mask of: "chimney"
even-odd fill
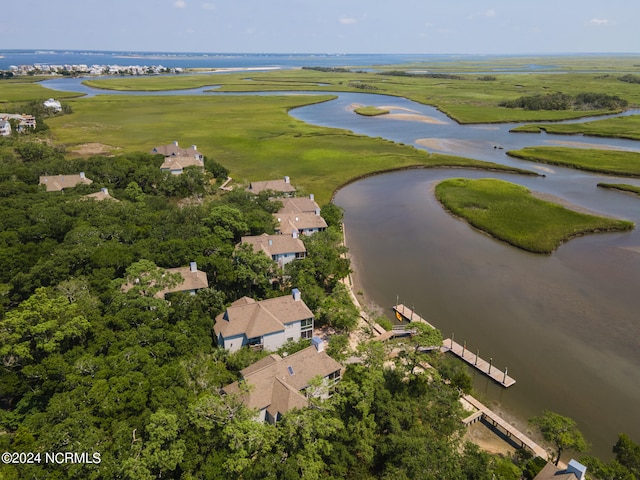
[[[191,145],[192,150],[196,151],[197,149],[196,145]]]
[[[101,192],[105,195],[106,195],[110,194],[108,192],[108,188],[103,187],[102,189],[101,187]]]
[[[293,230],[292,233],[292,237],[295,239],[299,238],[299,235],[298,230]]]
[[[85,174],[84,172],[80,172],[79,174],[81,179],[85,179]]]
[[[197,273],[197,263],[195,262],[190,262],[190,271],[195,273],[196,271]]]
[[[271,239],[268,240],[268,245],[271,246],[273,245],[273,240]]]
[[[284,182],[287,184],[291,183],[290,182],[290,177],[286,176],[284,178]]]
[[[309,194],[309,199],[313,201],[315,200],[314,194]]]
[[[316,336],[312,337],[312,343],[313,345],[316,349],[318,353],[324,351],[325,346],[325,342],[319,337]]]
[[[173,145],[177,147],[178,147],[178,141],[173,141]]]
[[[292,294],[294,301],[301,301],[301,293],[298,288],[294,288],[293,290],[292,288]]]
[[[315,209],[315,214],[316,216],[320,216],[321,212],[320,208],[316,208],[318,209]]]

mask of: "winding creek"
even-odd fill
[[[461,126],[431,107],[400,98],[368,94],[337,93],[337,100],[292,110],[291,116],[312,124],[346,129],[360,134],[389,139],[427,149],[530,169],[545,174],[545,178],[458,169],[408,170],[373,176],[346,186],[336,194],[335,202],[345,209],[346,237],[366,300],[388,309],[398,297],[443,331],[445,338],[455,332],[455,339],[484,358],[491,358],[498,369],[506,367],[518,383],[506,391],[480,375],[474,376],[474,385],[493,409],[527,432],[526,419],[548,409],[573,418],[593,446],[592,453],[607,458],[619,432],[629,433],[637,442],[640,438],[640,200],[621,193],[597,188],[597,182],[640,184],[640,179],[605,176],[522,161],[506,156],[505,151],[533,145],[563,145],[640,150],[640,142],[590,137],[508,133],[515,124]],[[555,196],[598,213],[634,221],[638,227],[633,232],[589,235],[571,240],[549,256],[530,254],[493,239],[446,214],[431,192],[436,181],[455,176],[500,178]],[[53,89],[86,93],[141,94],[137,92],[102,92],[82,86],[74,79],[42,82]],[[364,117],[353,114],[353,104],[388,106],[398,116]],[[163,94],[203,94],[203,89]]]

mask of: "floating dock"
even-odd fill
[[[503,372],[494,366],[492,360],[488,362],[477,355],[467,350],[466,345],[461,345],[454,341],[452,337],[443,341],[442,351],[450,352],[466,362],[466,363],[490,378],[503,387],[507,388],[516,383],[515,379],[508,375],[508,370],[506,367]],[[397,319],[401,321],[407,320],[410,322],[422,322],[434,328],[437,328],[428,322],[409,308],[402,304],[392,307]]]

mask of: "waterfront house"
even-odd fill
[[[295,213],[283,214],[279,213],[273,214],[277,221],[276,232],[283,235],[310,235],[319,231],[323,231],[327,228],[327,224],[320,214],[320,209],[318,209],[313,213]]]
[[[577,461],[572,459],[568,464],[566,469],[560,468],[551,463],[547,463],[539,473],[534,478],[534,480],[585,480],[587,467]]]
[[[283,214],[313,213],[320,210],[320,207],[315,201],[314,195],[312,194],[306,197],[295,197],[276,199],[282,203],[282,207],[278,211],[278,213]]]
[[[46,192],[57,191],[62,191],[67,188],[72,188],[80,184],[84,184],[88,185],[94,182],[85,176],[85,172],[81,172],[78,174],[61,175],[41,176],[39,178],[39,184],[46,186]]]
[[[256,420],[273,424],[277,423],[285,413],[295,408],[306,408],[309,404],[309,399],[313,397],[325,399],[331,395],[334,385],[341,379],[342,366],[324,352],[324,343],[319,337],[314,337],[311,346],[285,357],[274,354],[270,355],[240,371],[242,379],[223,388],[224,393],[230,395],[239,395],[245,405],[258,412]],[[312,379],[321,379],[318,387],[311,387]],[[248,385],[248,389],[241,388],[242,383]]]
[[[272,351],[278,349],[288,341],[297,341],[301,339],[311,339],[313,330],[314,318],[313,314],[301,298],[301,292],[297,289],[293,289],[292,294],[284,296],[258,301],[248,297],[244,297],[231,304],[224,312],[216,317],[215,321],[214,330],[218,345],[232,352],[239,350],[243,345]]]
[[[180,292],[187,293],[191,295],[195,295],[197,291],[209,287],[208,280],[206,273],[197,269],[197,262],[190,262],[189,266],[165,269],[166,274],[179,274],[182,279],[177,285],[163,289],[155,293],[153,297],[157,298],[164,299],[167,294]],[[135,286],[131,283],[125,283],[121,288],[124,293],[128,291]],[[133,283],[138,283],[138,279]]]
[[[204,171],[204,164],[203,160],[199,159],[194,156],[166,156],[163,163],[159,168],[163,171],[167,171],[174,175],[179,175],[183,173],[185,168],[190,167],[196,167]]]
[[[165,157],[190,157],[202,161],[204,160],[204,155],[198,151],[196,145],[192,145],[186,149],[179,147],[177,140],[169,144],[155,147],[149,152],[152,154],[159,154]]]
[[[271,191],[275,193],[280,193],[286,196],[290,196],[297,190],[291,185],[289,176],[286,176],[281,179],[275,180],[251,182],[246,190],[251,193],[256,194],[256,195],[264,191]]]
[[[296,234],[290,235],[270,235],[266,234],[255,236],[246,236],[241,238],[241,244],[248,244],[252,246],[254,252],[262,252],[268,256],[278,264],[282,268],[288,263],[296,259],[305,258],[306,254],[306,249],[304,244]]]

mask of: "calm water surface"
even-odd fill
[[[401,99],[375,99],[344,95],[334,102],[294,110],[293,116],[311,123],[348,129],[355,132],[415,145],[420,138],[436,139],[445,147],[441,151],[539,171],[545,178],[454,169],[414,170],[391,173],[361,180],[340,190],[335,202],[344,208],[347,240],[367,296],[385,309],[394,304],[398,296],[437,326],[446,337],[455,332],[455,338],[502,369],[506,367],[518,383],[506,391],[480,375],[475,375],[474,384],[491,406],[527,432],[526,420],[548,409],[575,419],[593,447],[591,453],[608,458],[619,433],[624,432],[640,441],[640,232],[596,234],[574,239],[549,256],[530,254],[495,240],[447,214],[433,196],[433,186],[440,180],[460,176],[471,178],[494,177],[517,183],[536,191],[553,194],[582,207],[606,215],[629,219],[640,225],[640,201],[635,197],[597,188],[597,182],[640,184],[640,180],[596,175],[558,167],[543,166],[506,157],[505,151],[532,145],[560,145],[566,142],[639,151],[640,142],[577,136],[533,135],[508,133],[515,124],[460,126],[432,108]],[[351,113],[353,103],[394,106],[432,117],[443,124],[361,117]]]

